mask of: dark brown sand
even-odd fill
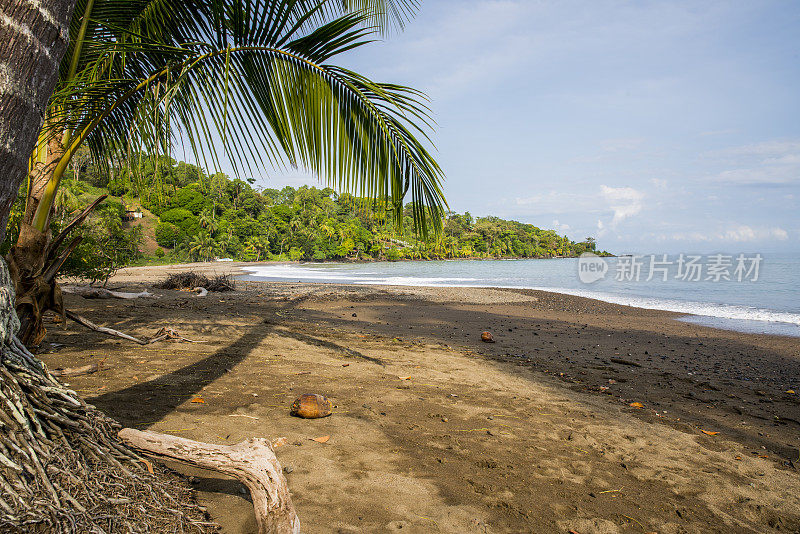
[[[73,388],[126,425],[217,443],[234,443],[250,437],[287,437],[288,444],[275,450],[285,467],[304,532],[556,532],[601,533],[800,532],[800,396],[786,391],[800,391],[800,339],[721,331],[676,321],[673,314],[619,306],[571,296],[520,290],[372,287],[245,282],[237,292],[198,297],[183,292],[152,290],[159,298],[130,301],[90,301],[69,295],[67,306],[98,323],[145,337],[166,325],[201,343],[160,343],[144,347],[91,332],[76,325],[50,326],[42,356],[51,368],[104,361],[101,373],[71,379]],[[253,532],[252,508],[240,484],[212,473],[177,468],[193,476],[201,499],[226,532]],[[293,398],[304,392],[323,393],[337,405],[331,418],[308,421],[288,416]],[[178,267],[125,270],[111,284],[139,290]],[[203,269],[235,273],[237,264],[215,265]],[[491,330],[497,343],[481,343],[480,333]],[[310,439],[330,435],[325,445]]]

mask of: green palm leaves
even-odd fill
[[[152,154],[170,150],[175,142],[184,140],[201,161],[218,167],[223,152],[238,172],[289,165],[307,168],[330,186],[387,203],[400,215],[405,197],[411,195],[415,226],[421,233],[440,228],[444,200],[441,184],[444,174],[426,147],[430,121],[423,94],[401,85],[377,83],[347,69],[329,63],[336,56],[367,43],[392,20],[401,24],[414,12],[416,1],[359,0],[81,0],[76,11],[72,45],[62,70],[61,86],[52,100],[52,123],[65,130],[66,161],[82,143],[87,142],[98,159],[132,146]]]

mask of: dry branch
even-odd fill
[[[96,288],[89,286],[62,286],[61,291],[65,293],[75,294],[87,299],[109,299],[113,298],[124,299],[134,299],[142,297],[151,297],[154,295],[147,291],[137,292],[139,293],[114,291],[103,288]]]
[[[119,433],[119,438],[128,445],[136,449],[159,456],[183,462],[197,467],[218,471],[234,477],[248,487],[253,501],[259,534],[300,534],[300,523],[293,506],[287,483],[269,440],[258,438],[252,439],[230,446],[203,443],[175,436],[124,428]]]
[[[137,343],[143,345],[149,344],[149,342],[141,340],[137,338],[113,329],[99,326],[87,319],[70,311],[66,310],[65,313],[67,317],[84,326],[92,330],[103,333],[123,338]]]
[[[157,331],[154,337],[148,340],[143,340],[111,328],[99,326],[88,319],[68,310],[65,310],[65,316],[94,331],[118,337],[129,340],[141,345],[146,345],[165,340],[178,340],[193,343],[200,343],[203,341],[197,341],[186,338],[173,329],[164,327]]]

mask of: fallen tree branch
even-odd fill
[[[157,331],[154,337],[148,340],[143,340],[111,328],[99,326],[88,319],[68,310],[65,310],[66,317],[92,330],[132,341],[141,345],[147,345],[164,340],[178,340],[193,343],[201,343],[204,341],[197,341],[186,338],[173,329],[164,327]]]
[[[149,344],[149,341],[144,341],[137,338],[113,329],[99,326],[87,319],[68,310],[65,310],[65,315],[74,321],[92,330],[103,333],[123,338],[137,343],[141,345],[145,345]]]
[[[300,534],[300,523],[293,506],[287,483],[269,440],[258,438],[252,439],[230,446],[203,443],[175,436],[124,428],[118,434],[119,438],[128,445],[141,451],[189,464],[197,467],[218,471],[237,478],[249,489],[253,501],[259,534]]]
[[[89,286],[62,286],[61,290],[65,293],[75,294],[87,299],[108,299],[112,298],[125,299],[134,299],[142,297],[151,297],[154,295],[146,290],[138,293],[130,292],[123,292],[110,290],[103,288],[96,288]]]

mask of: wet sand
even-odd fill
[[[71,323],[66,330],[51,324],[41,357],[53,368],[104,361],[101,372],[70,380],[76,391],[124,424],[210,442],[231,444],[252,437],[287,437],[288,444],[277,449],[305,532],[576,532],[580,534],[628,532],[800,532],[800,396],[786,391],[800,391],[800,339],[736,333],[675,321],[676,314],[619,306],[582,298],[529,290],[384,287],[240,282],[237,291],[199,297],[180,291],[152,290],[152,282],[187,266],[126,269],[110,284],[134,290],[149,288],[158,298],[112,301],[67,296],[67,306],[97,323],[146,338],[165,325],[200,343],[163,342],[144,347],[98,334]],[[191,476],[202,502],[225,532],[253,532],[252,507],[240,484],[211,473],[175,466]],[[309,421],[289,417],[290,403],[303,392],[323,393],[337,405],[332,417]],[[239,264],[204,264],[210,272],[238,272]],[[491,330],[497,343],[481,343],[481,331]],[[325,445],[310,439],[330,435]]]

